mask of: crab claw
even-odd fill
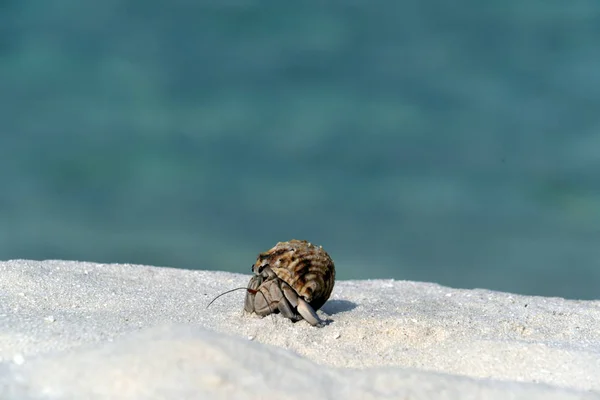
[[[248,289],[255,291],[253,292],[247,291],[245,298],[245,305],[244,307],[245,311],[251,313],[255,311],[255,307],[254,303],[255,297],[255,292],[258,290],[264,279],[260,276],[253,276],[250,280],[248,285]]]

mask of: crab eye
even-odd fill
[[[251,267],[251,272],[255,271],[254,270],[254,264],[252,264]]]
[[[263,271],[265,267],[265,265],[260,265],[262,266],[259,266],[258,270],[258,274],[261,274]]]

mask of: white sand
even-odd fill
[[[322,328],[313,328],[304,321],[294,324],[280,316],[261,318],[242,315],[244,291],[234,292],[219,299],[207,310],[206,305],[215,295],[232,288],[246,285],[250,275],[126,265],[110,265],[55,261],[11,261],[0,264],[0,399],[341,399],[600,399],[600,301],[571,301],[558,298],[527,297],[483,290],[457,290],[433,284],[389,280],[337,282],[331,299],[318,314],[330,323]]]

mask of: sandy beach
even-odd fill
[[[582,301],[526,296],[482,290],[460,290],[429,283],[387,280],[337,281],[331,298],[317,314],[328,323],[318,329],[303,321],[293,323],[279,316],[261,318],[243,314],[244,291],[233,292],[218,299],[207,310],[207,305],[216,295],[233,288],[246,286],[250,275],[121,264],[97,264],[84,262],[15,260],[0,263],[0,399],[307,399],[600,399],[600,301]]]

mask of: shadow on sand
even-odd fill
[[[353,302],[345,300],[329,300],[321,307],[321,311],[322,310],[329,315],[334,315],[338,313],[352,310],[357,307],[357,304]]]

